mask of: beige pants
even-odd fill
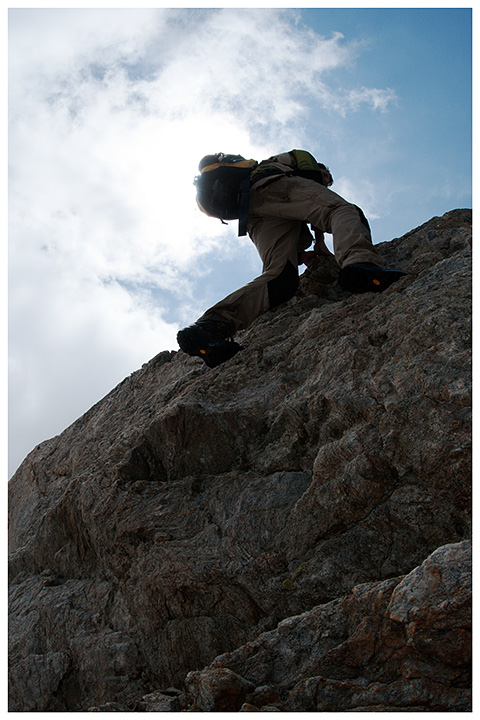
[[[230,323],[236,331],[247,328],[256,318],[282,301],[288,300],[294,293],[298,284],[298,252],[310,246],[312,238],[305,228],[306,221],[324,232],[332,233],[335,258],[340,267],[359,262],[371,262],[383,267],[383,260],[372,243],[369,226],[359,208],[348,202],[336,193],[314,181],[298,177],[284,177],[265,187],[251,189],[249,208],[248,233],[255,245],[263,262],[263,271],[261,275],[240,289],[234,292],[208,310],[200,319],[221,321]]]

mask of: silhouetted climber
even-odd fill
[[[198,206],[207,215],[225,220],[239,218],[239,235],[248,234],[254,243],[263,262],[263,274],[208,309],[193,325],[179,331],[177,338],[180,348],[189,355],[201,357],[209,367],[215,367],[234,356],[242,347],[232,339],[235,333],[248,327],[261,314],[292,298],[299,285],[298,264],[308,264],[315,255],[330,255],[324,241],[324,232],[332,233],[335,259],[340,267],[338,280],[342,289],[356,293],[381,292],[406,273],[384,268],[380,254],[373,245],[369,225],[361,209],[330,190],[333,180],[330,170],[305,150],[291,150],[258,163],[236,155],[217,154],[205,156],[199,163],[200,175],[195,179]],[[307,252],[313,240],[315,248]],[[311,225],[314,237],[308,228],[307,222]]]

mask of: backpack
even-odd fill
[[[295,149],[270,158],[261,162],[254,171],[251,178],[251,186],[260,182],[264,186],[283,176],[290,176],[294,175],[315,181],[327,187],[333,184],[333,178],[328,168],[322,163],[318,163],[312,154],[307,151]],[[326,172],[327,176],[322,171]]]
[[[223,222],[234,219],[239,219],[238,235],[245,235],[248,216],[248,200],[250,184],[250,175],[252,171],[258,164],[255,160],[246,160],[242,155],[228,155],[220,153],[216,155],[206,156],[200,163],[200,175],[196,177],[194,183],[197,190],[197,203],[201,211],[209,216],[218,218]]]
[[[193,180],[197,190],[197,203],[201,211],[210,216],[220,219],[224,224],[226,220],[239,219],[238,236],[246,235],[250,187],[261,181],[264,186],[284,176],[296,175],[313,180],[327,186],[333,183],[333,179],[330,174],[330,181],[326,182],[321,168],[328,170],[325,165],[319,164],[307,150],[293,150],[278,156],[273,157],[259,163],[254,160],[246,160],[242,155],[229,155],[222,153],[205,156],[199,163],[200,175]]]

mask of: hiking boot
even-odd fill
[[[342,289],[354,293],[381,292],[388,288],[391,284],[408,274],[399,270],[384,269],[372,263],[356,263],[344,267],[340,271],[338,277],[338,281]]]
[[[177,337],[177,341],[181,349],[189,355],[201,357],[209,368],[213,368],[230,359],[241,350],[245,349],[230,337],[230,329],[227,324],[217,323],[213,321],[200,321],[178,332]]]

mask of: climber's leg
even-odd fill
[[[304,242],[301,222],[268,217],[249,220],[248,231],[256,247],[263,262],[263,273],[243,287],[235,291],[205,312],[199,321],[213,321],[230,323],[236,331],[245,329],[258,317],[265,312],[290,299],[295,293],[298,287],[298,255],[299,243]]]

